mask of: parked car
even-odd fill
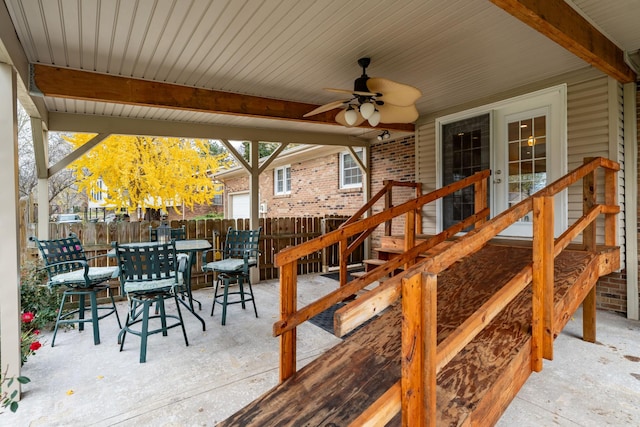
[[[75,214],[60,214],[59,216],[58,214],[57,222],[60,223],[80,223],[83,221],[82,220],[79,215]]]

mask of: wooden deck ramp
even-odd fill
[[[322,356],[219,425],[224,426],[348,426],[401,378],[401,306],[397,303]],[[531,290],[529,286],[480,334],[437,375],[437,426],[488,425],[495,423],[531,373]],[[531,261],[531,249],[497,245],[488,246],[447,269],[438,280],[438,343],[443,341],[512,277]],[[554,336],[559,333],[596,282],[602,267],[615,263],[615,251],[606,250],[598,255],[581,251],[564,251],[555,261],[555,316]],[[391,426],[402,425],[399,413],[387,424]]]
[[[479,426],[494,425],[531,373],[543,370],[543,358],[553,360],[553,341],[582,303],[584,340],[595,342],[595,288],[598,278],[619,268],[620,260],[616,227],[616,173],[620,166],[604,158],[595,158],[490,220],[487,205],[487,170],[367,218],[350,220],[346,226],[298,246],[280,251],[275,258],[280,270],[280,320],[274,324],[274,335],[280,337],[280,384],[220,424],[224,426]],[[341,287],[304,307],[297,308],[297,263],[300,258],[338,243],[341,256]],[[377,227],[400,215],[405,215],[403,251],[349,282],[345,281],[347,256]],[[335,312],[334,331],[340,337],[353,330],[343,341],[300,370],[296,369],[296,327],[310,318],[355,294],[356,298]],[[474,188],[474,213],[449,229],[423,240],[418,238],[419,216],[424,205],[469,186]],[[554,196],[580,180],[583,185],[583,214],[558,237],[554,232]],[[531,212],[533,238],[525,244],[497,242],[496,235]],[[597,170],[603,171],[604,192],[596,191]],[[603,236],[597,238],[597,217],[603,218]],[[470,227],[474,229],[457,238],[457,233]]]

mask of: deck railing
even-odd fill
[[[616,218],[619,208],[616,204],[616,174],[620,165],[604,158],[585,159],[585,164],[483,224],[479,224],[486,215],[486,175],[480,180],[471,177],[459,182],[467,186],[473,180],[476,191],[476,214],[464,222],[476,224],[475,229],[454,241],[445,241],[450,230],[415,246],[414,213],[417,204],[435,196],[442,197],[450,186],[397,207],[392,215],[407,214],[406,250],[403,254],[300,310],[296,309],[296,283],[295,270],[296,256],[334,239],[343,239],[383,222],[383,213],[354,223],[340,230],[340,234],[324,236],[277,255],[276,260],[281,270],[281,320],[274,325],[274,333],[280,336],[280,380],[284,381],[295,373],[295,327],[307,319],[390,272],[399,265],[405,264],[405,271],[385,281],[378,287],[338,310],[334,322],[336,336],[341,336],[390,305],[402,296],[403,319],[401,353],[402,376],[400,381],[385,393],[355,421],[353,425],[384,425],[401,410],[403,425],[436,426],[436,379],[438,372],[489,324],[528,284],[532,282],[532,325],[531,370],[542,370],[542,358],[553,358],[554,321],[553,316],[554,258],[582,233],[582,250],[596,251],[596,218],[604,213],[604,244],[611,247],[616,245]],[[437,345],[437,275],[460,259],[474,252],[531,211],[533,215],[532,261],[441,343]],[[583,215],[560,236],[554,240],[553,213],[554,209],[553,196],[579,181],[583,182]],[[583,301],[583,318],[584,338],[589,341],[595,341],[595,286]],[[596,171],[599,167],[604,170],[604,202],[596,202]],[[428,250],[428,255],[416,264],[416,256]]]
[[[415,189],[415,196],[417,200],[422,194],[422,183],[388,180],[384,180],[382,188],[361,208],[339,227],[343,228],[361,219],[365,213],[369,212],[375,203],[384,196],[384,212],[393,207],[393,187],[406,187]],[[347,278],[347,272],[350,255],[363,244],[366,239],[376,228],[371,228],[351,237],[350,242],[346,239],[340,241],[340,260],[339,264],[340,268],[340,286],[345,286]],[[391,236],[392,224],[393,217],[384,222],[384,236]],[[422,216],[418,214],[415,217],[416,225],[415,223],[416,230],[422,230]]]

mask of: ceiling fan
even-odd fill
[[[422,94],[420,90],[414,87],[382,78],[370,78],[365,72],[370,63],[370,58],[366,57],[358,59],[358,64],[363,68],[362,75],[354,81],[354,90],[326,88],[327,91],[351,95],[351,98],[331,102],[323,105],[305,114],[304,118],[338,108],[345,108],[334,117],[337,122],[347,127],[360,126],[366,119],[373,128],[380,123],[410,123],[418,119],[418,112],[414,104]]]

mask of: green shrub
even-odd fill
[[[47,276],[46,271],[42,269],[42,265],[34,262],[27,262],[21,268],[21,311],[24,313],[29,312],[33,313],[35,317],[31,324],[32,328],[39,329],[51,328],[54,325],[62,296],[59,292],[50,290],[45,284]]]

